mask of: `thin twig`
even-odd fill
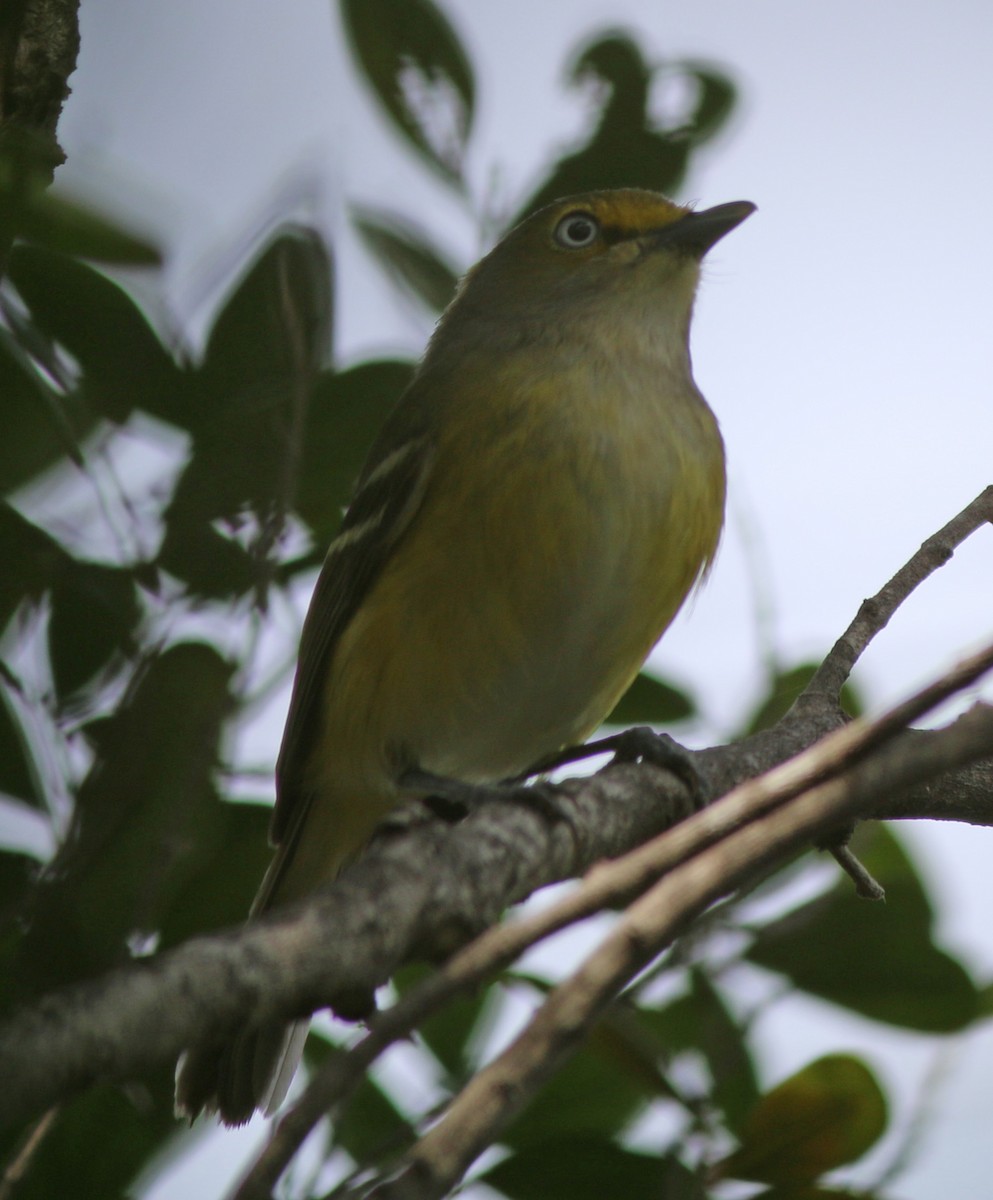
[[[864,601],[854,619],[832,648],[805,689],[803,695],[824,693],[837,697],[856,663],[875,636],[880,632],[911,593],[928,577],[951,559],[955,549],[983,524],[993,523],[993,486],[989,486],[941,529],[924,541],[919,549],[874,596]]]
[[[410,1151],[399,1174],[368,1194],[368,1200],[439,1200],[456,1185],[470,1165],[520,1111],[597,1020],[618,991],[711,902],[778,861],[821,830],[857,812],[869,798],[987,755],[993,731],[993,708],[979,704],[939,734],[923,755],[901,744],[888,747],[874,759],[795,798],[790,804],[753,822],[670,873],[630,906],[613,930],[567,981],[556,987],[519,1037],[466,1085],[440,1122],[434,1125]]]
[[[784,764],[743,784],[713,805],[620,858],[594,865],[574,891],[547,909],[487,930],[388,1010],[376,1016],[365,1039],[323,1067],[291,1110],[285,1115],[236,1192],[232,1200],[250,1200],[269,1195],[279,1177],[313,1127],[332,1109],[342,1105],[360,1081],[364,1071],[389,1045],[411,1034],[418,1024],[460,992],[468,990],[513,961],[536,942],[604,908],[624,903],[673,869],[746,824],[766,814],[814,784],[846,769],[952,694],[967,686],[993,666],[993,643],[952,667],[941,677],[875,719],[857,719]]]

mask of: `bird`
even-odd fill
[[[373,444],[340,527],[329,548],[303,625],[298,663],[276,774],[277,799],[270,832],[276,850],[250,917],[304,898],[351,863],[402,796],[404,774],[417,770],[471,785],[493,785],[586,738],[612,709],[715,556],[723,523],[726,485],[724,445],[716,418],[694,382],[688,339],[703,256],[756,209],[746,200],[695,210],[652,190],[621,188],[563,197],[523,220],[467,273],[437,326],[411,382]],[[232,1125],[280,1105],[299,1059],[306,1023],[241,1030],[224,1043],[194,1047],[179,1061],[176,1111],[192,1118],[205,1109]]]

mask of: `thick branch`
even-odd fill
[[[351,1013],[406,960],[442,958],[499,918],[505,908],[543,885],[583,873],[597,860],[622,854],[684,818],[688,804],[683,785],[666,771],[648,764],[616,764],[590,779],[570,780],[552,789],[560,819],[543,806],[496,800],[484,806],[453,827],[418,808],[410,829],[376,841],[357,864],[311,902],[236,931],[196,939],[173,951],[46,997],[0,1027],[0,1122],[19,1121],[98,1080],[126,1080],[171,1059],[192,1042],[222,1037],[233,1028],[306,1013],[326,1004]],[[783,761],[834,723],[833,713],[825,713],[820,725],[810,710],[779,739],[767,732],[739,744],[694,756],[709,791],[724,790]],[[920,790],[917,812],[895,797],[889,805],[906,816],[955,818],[957,776],[951,774],[943,787]],[[962,819],[993,825],[993,763],[982,772],[988,797],[985,809],[977,809],[973,776],[963,801]],[[938,735],[920,732],[923,747]]]

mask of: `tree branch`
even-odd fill
[[[368,1200],[439,1200],[457,1184],[473,1161],[525,1107],[539,1088],[586,1035],[618,992],[710,904],[738,887],[750,883],[829,827],[867,813],[882,795],[910,783],[933,778],[948,769],[987,755],[993,736],[993,707],[978,705],[936,736],[929,746],[906,746],[899,739],[845,774],[802,794],[783,807],[756,819],[665,876],[621,915],[616,926],[569,980],[555,988],[516,1040],[466,1084],[444,1115],[409,1152],[397,1176],[368,1193]],[[245,1190],[237,1198],[244,1200],[255,1193]]]
[[[993,666],[993,644],[962,661],[937,680],[875,719],[860,719],[826,737],[790,761],[740,785],[717,802],[618,859],[594,865],[577,889],[545,910],[487,930],[373,1022],[369,1034],[347,1052],[334,1057],[316,1075],[301,1098],[283,1118],[237,1192],[234,1200],[256,1200],[269,1195],[286,1166],[317,1122],[346,1101],[368,1067],[391,1044],[410,1035],[421,1022],[455,996],[474,987],[510,963],[543,938],[598,911],[627,904],[662,877],[756,819],[764,817],[814,785],[834,777],[863,760],[869,750],[891,741],[906,725],[969,684]],[[939,756],[949,731],[941,731],[938,752],[927,750],[913,738],[912,757],[936,753],[937,771],[951,766]],[[874,807],[880,796],[869,798]]]

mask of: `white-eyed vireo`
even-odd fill
[[[513,776],[556,749],[583,740],[609,712],[714,556],[724,516],[724,448],[715,418],[693,382],[688,344],[690,318],[703,254],[754,210],[747,201],[694,212],[648,190],[616,190],[566,198],[525,219],[468,273],[431,339],[422,363],[370,453],[338,536],[329,549],[304,626],[297,673],[279,762],[272,834],[277,850],[253,913],[298,898],[334,876],[398,799],[398,779],[410,766],[472,783]],[[282,1099],[303,1042],[299,1030],[287,1052],[287,1030],[277,1027],[248,1032],[221,1050],[194,1050],[180,1067],[178,1105],[191,1115],[208,1106],[233,1124]]]

